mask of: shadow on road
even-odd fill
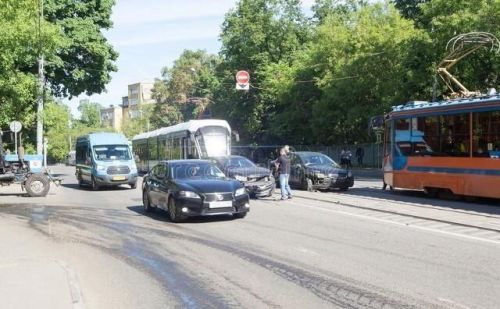
[[[352,188],[344,192],[333,191],[325,192],[325,198],[328,198],[326,194],[341,194],[345,196],[362,197],[377,199],[383,199],[403,204],[406,203],[423,204],[446,208],[453,210],[473,211],[483,214],[500,215],[500,205],[499,200],[482,198],[464,198],[459,196],[443,195],[437,198],[429,198],[424,192],[420,191],[407,190],[397,189],[393,191],[366,187],[364,188]]]
[[[0,193],[0,197],[5,196],[12,196],[25,197],[29,197],[27,193],[23,192],[18,192],[20,193]]]
[[[89,185],[85,185],[81,187],[76,183],[61,183],[61,186],[67,188],[76,190],[89,191],[93,191],[91,187]],[[130,190],[130,187],[122,186],[111,186],[107,187],[105,186],[101,186],[98,191],[117,191]]]
[[[158,221],[171,222],[169,216],[167,212],[161,209],[156,209],[151,212],[145,212],[143,205],[139,206],[130,206],[126,208],[138,214],[144,215]],[[180,223],[175,224],[195,224],[215,222],[222,222],[235,220],[235,218],[230,215],[216,215],[214,216],[196,217],[192,217],[188,218]]]

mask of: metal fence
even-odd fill
[[[349,145],[312,146],[308,145],[290,145],[291,150],[300,151],[307,151],[320,152],[327,155],[340,164],[340,155],[343,149],[350,150],[352,154],[352,158],[351,162],[354,167],[358,166],[356,155],[355,157],[357,147],[362,147],[364,151],[363,162],[363,167],[381,168],[382,157],[382,144],[366,143],[367,144]],[[261,145],[257,146],[253,145],[236,145],[232,147],[232,154],[244,156],[261,165],[268,165],[270,160],[276,159],[279,149],[284,145]]]

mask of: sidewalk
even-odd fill
[[[369,178],[382,179],[383,177],[383,173],[381,169],[379,168],[372,168],[366,167],[368,168],[360,167],[352,167],[352,169],[351,170],[355,178]]]
[[[76,278],[70,267],[63,261],[52,255],[51,243],[40,238],[36,232],[24,227],[14,220],[3,217],[0,226],[0,270],[0,298],[2,302],[2,308],[48,308],[53,309],[84,308]]]

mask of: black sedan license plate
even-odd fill
[[[232,207],[232,201],[219,201],[217,202],[210,202],[209,204],[209,208],[221,208]]]

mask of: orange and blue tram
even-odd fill
[[[432,196],[444,190],[457,195],[496,198],[500,198],[500,95],[496,94],[481,97],[434,102],[416,101],[393,107],[392,111],[385,116],[384,131],[384,157],[383,161],[384,183],[392,188],[423,190]]]

